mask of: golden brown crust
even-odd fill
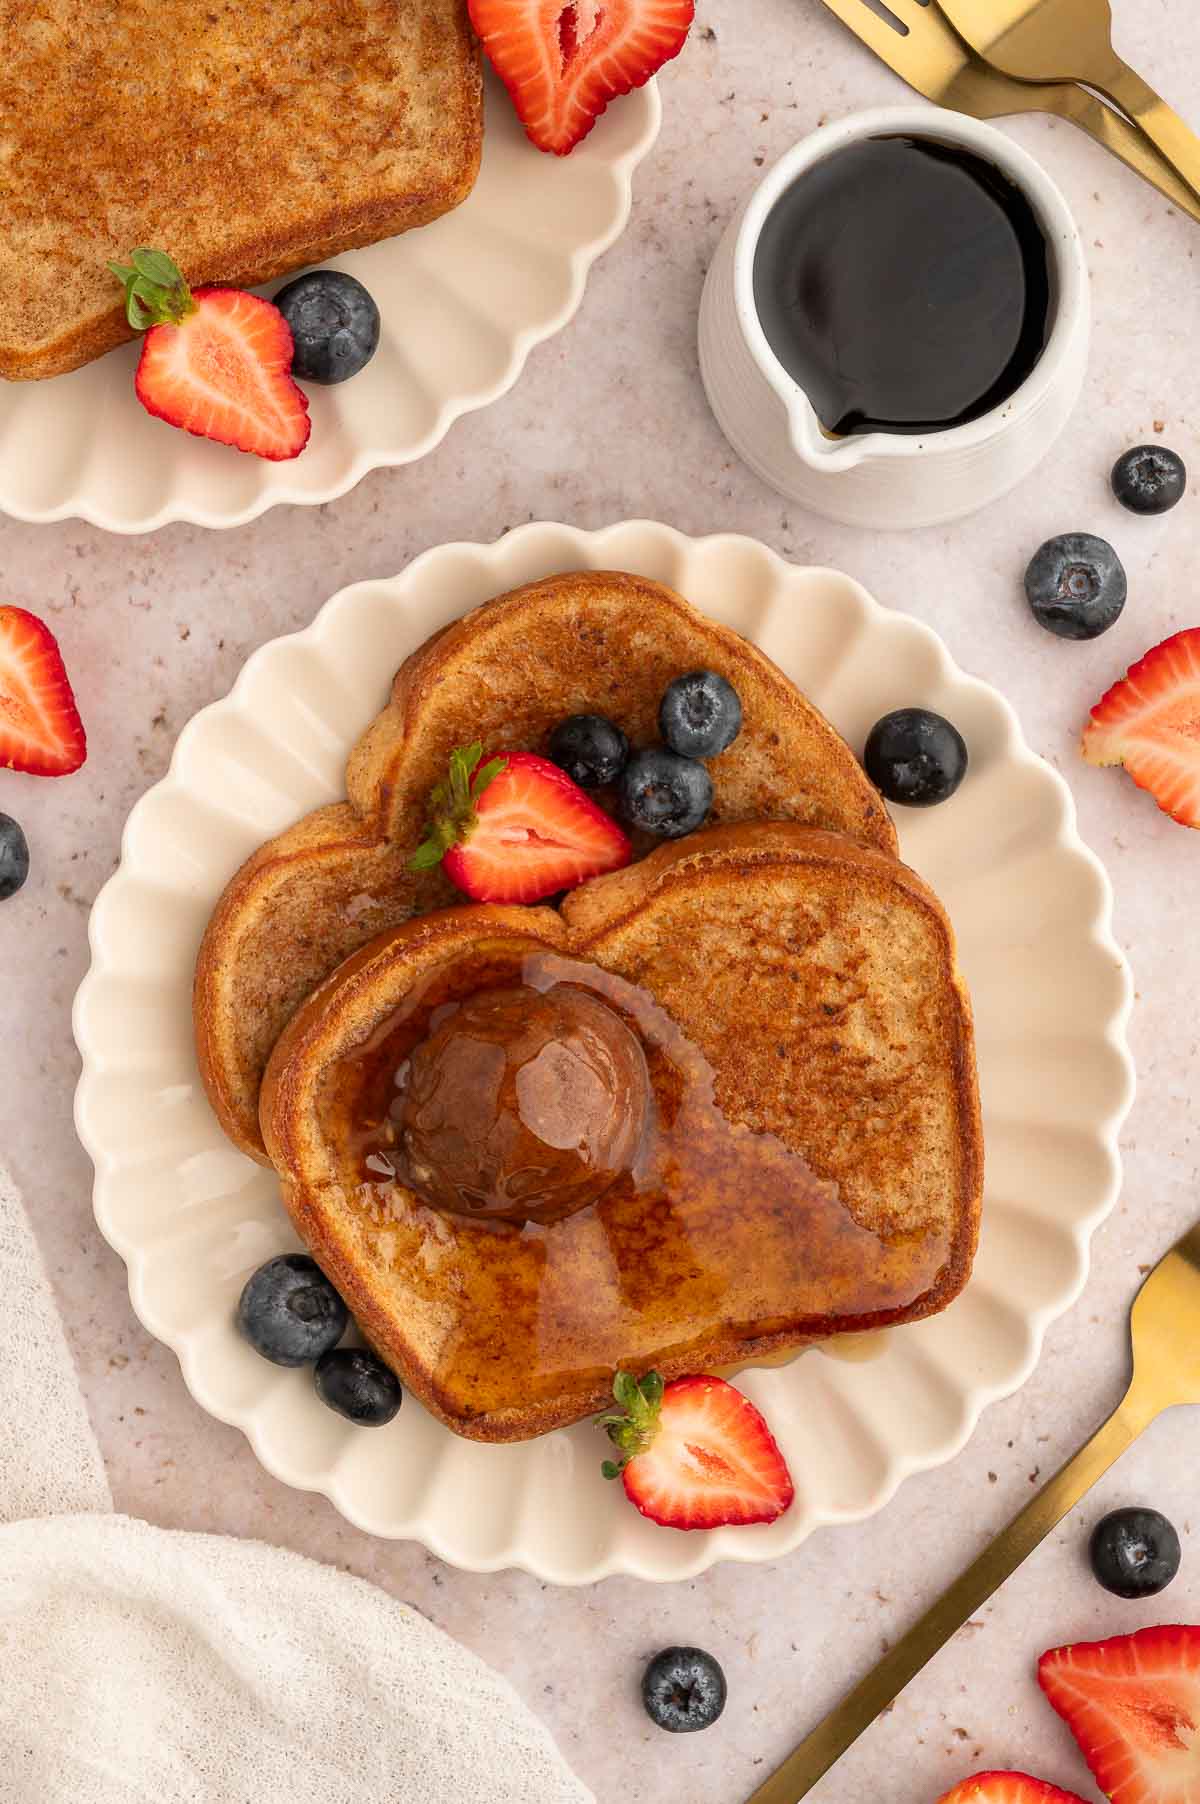
[[[0,71],[0,113],[9,136],[0,260],[0,378],[39,380],[77,368],[131,337],[107,263],[145,242],[169,251],[192,283],[250,287],[426,223],[465,200],[479,172],[483,122],[481,62],[464,0],[348,0],[334,9],[310,0],[279,0],[270,8],[224,0],[199,10],[176,0],[122,0],[121,9],[93,7],[84,0],[0,0],[0,33],[8,50]]]
[[[551,728],[567,714],[590,710],[612,715],[638,744],[656,739],[658,702],[669,678],[700,663],[724,671],[741,693],[746,717],[738,741],[712,765],[715,821],[789,817],[845,831],[891,854],[897,845],[892,820],[846,743],[782,672],[753,646],[656,582],[620,572],[582,572],[551,577],[490,601],[431,637],[397,672],[390,701],[354,748],[346,776],[351,805],[320,811],[259,850],[232,880],[204,936],[195,983],[198,1057],[207,1090],[226,1134],[250,1156],[263,1159],[257,1088],[270,1048],[297,1005],[332,969],[375,933],[454,899],[441,874],[411,875],[405,864],[423,829],[429,793],[444,771],[452,747],[473,736],[506,748],[543,750]]]
[[[919,1319],[945,1308],[967,1281],[977,1241],[983,1169],[982,1133],[969,999],[957,969],[952,928],[938,900],[917,875],[885,854],[838,835],[788,824],[744,825],[702,832],[573,893],[560,916],[551,911],[461,906],[402,926],[368,945],[332,976],[286,1028],[272,1055],[262,1093],[263,1127],[288,1209],[300,1234],[343,1295],[366,1336],[432,1413],[461,1435],[502,1442],[537,1435],[602,1408],[608,1398],[607,1374],[586,1395],[576,1391],[476,1414],[438,1378],[436,1361],[413,1343],[401,1285],[362,1254],[354,1207],[333,1177],[338,1152],[321,1142],[316,1103],[327,1070],[391,1014],[417,978],[456,956],[496,943],[541,944],[631,975],[629,940],[650,908],[655,910],[651,958],[659,957],[660,919],[678,919],[684,907],[707,917],[718,939],[729,898],[756,890],[770,902],[781,883],[806,870],[815,894],[878,902],[868,919],[907,920],[935,963],[937,1041],[919,1049],[931,1092],[943,1086],[952,1098],[953,1136],[928,1128],[919,1150],[943,1159],[946,1173],[936,1197],[948,1251],[935,1283],[907,1308],[807,1322],[807,1333],[783,1330],[746,1338],[729,1327],[703,1344],[655,1361],[665,1377],[752,1360],[840,1333]],[[732,1035],[728,1021],[704,1051],[732,1093],[734,1118],[751,1121],[759,1093],[752,1060],[756,1041],[775,1039],[770,1019],[756,1017],[751,994]],[[857,1195],[848,1183],[849,1203],[882,1232],[894,1198]],[[655,992],[676,1017],[686,1019],[687,994]],[[860,1080],[849,1058],[848,1095]],[[832,1086],[825,1107],[839,1107]],[[731,959],[748,949],[730,944]]]

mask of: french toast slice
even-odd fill
[[[120,287],[105,264],[147,244],[172,256],[190,283],[248,287],[425,223],[456,206],[471,190],[478,170],[483,131],[481,59],[463,0],[217,0],[210,6],[160,0],[0,0],[0,212],[0,377],[47,378],[83,365],[130,337]]]
[[[982,1140],[970,1009],[947,916],[926,884],[889,854],[828,832],[778,822],[704,830],[567,896],[561,911],[462,905],[408,922],[359,949],[302,1007],[275,1046],[262,1091],[262,1127],[292,1221],[380,1354],[438,1419],[469,1439],[523,1440],[582,1417],[606,1404],[616,1366],[669,1377],[765,1356],[839,1334],[913,1320],[943,1309],[966,1283],[976,1243],[982,1185]],[[344,1086],[368,1051],[384,1056],[383,1084],[392,1085],[393,1024],[420,1039],[424,1010],[521,979],[533,957],[564,957],[564,982],[594,967],[658,1005],[710,1070],[720,1116],[785,1158],[797,1155],[815,1184],[743,1185],[686,1165],[665,1198],[619,1192],[547,1229],[501,1229],[429,1207],[396,1177],[375,1181],[361,1163],[361,1090]]]
[[[232,879],[214,913],[199,951],[193,999],[198,1059],[208,1095],[225,1132],[247,1154],[263,1161],[258,1092],[267,1058],[292,1013],[328,973],[375,934],[458,896],[439,871],[412,873],[406,863],[423,835],[431,790],[444,774],[453,747],[479,738],[490,749],[544,751],[553,726],[575,712],[598,712],[618,722],[636,745],[657,740],[657,708],[666,685],[683,671],[703,665],[727,676],[741,695],[744,726],[732,746],[709,766],[714,785],[713,823],[783,817],[842,832],[893,853],[895,827],[846,743],[778,667],[741,636],[709,619],[661,583],[624,573],[582,572],[551,577],[485,603],[429,640],[397,672],[390,701],[354,749],[347,774],[348,802],[320,809],[257,851]]]

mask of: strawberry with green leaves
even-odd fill
[[[667,1383],[654,1371],[639,1379],[626,1372],[617,1372],[613,1389],[620,1410],[597,1418],[622,1456],[602,1463],[605,1478],[622,1480],[626,1494],[641,1513],[660,1525],[686,1530],[773,1522],[790,1507],[795,1490],[783,1456],[760,1412],[744,1395],[720,1377],[686,1376]]]
[[[484,761],[481,743],[458,748],[451,755],[448,777],[432,791],[427,837],[410,860],[410,868],[419,871],[441,866],[453,884],[474,900],[502,903],[533,903],[577,886],[589,878],[624,867],[632,857],[629,839],[617,824],[557,766],[530,752],[505,752]]]
[[[290,376],[295,346],[283,314],[269,301],[236,288],[204,287],[192,291],[175,263],[161,251],[142,246],[131,253],[129,264],[108,264],[125,289],[126,315],[131,326],[145,334],[134,385],[139,399],[150,414],[186,431],[276,462],[294,458],[305,448],[311,431],[307,398]]]

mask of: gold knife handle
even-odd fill
[[[1007,1579],[1139,1435],[1159,1411],[1141,1401],[1134,1385],[1113,1415],[1069,1462],[1051,1478],[952,1586],[818,1726],[748,1800],[746,1804],[797,1804],[926,1664]]]
[[[1123,109],[1192,191],[1200,196],[1200,139],[1174,110],[1134,71],[1118,59],[1103,84],[1095,84]]]

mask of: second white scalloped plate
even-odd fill
[[[381,348],[361,376],[332,388],[306,385],[313,425],[311,443],[296,460],[275,464],[174,430],[146,414],[133,394],[137,345],[127,345],[70,374],[39,382],[0,382],[0,511],[32,523],[79,517],[111,532],[140,533],[180,520],[216,529],[244,524],[278,503],[319,504],[337,498],[374,468],[412,462],[434,450],[457,418],[492,402],[514,386],[532,349],[564,327],[579,307],[590,265],[621,235],[630,213],[633,173],[655,142],[662,118],[656,81],[612,104],[587,139],[566,159],[539,152],[527,139],[504,90],[488,70],[483,160],[476,186],[464,204],[432,224],[327,263],[357,275],[375,297],[382,315]]]
[[[121,867],[98,899],[91,920],[93,964],[76,1001],[75,1030],[83,1061],[76,1122],[96,1167],[95,1208],[101,1231],[127,1262],[133,1306],[148,1329],[176,1351],[191,1392],[209,1412],[244,1429],[265,1466],[291,1485],[323,1492],[364,1531],[418,1540],[446,1561],[477,1571],[518,1565],[553,1583],[585,1583],[617,1572],[660,1581],[690,1577],[719,1560],[768,1561],[792,1551],[816,1525],[863,1518],[883,1506],[905,1474],[944,1462],[964,1444],[986,1403],[1017,1388],[1034,1368],[1046,1326],[1075,1300],[1086,1274],[1089,1238],[1118,1193],[1117,1131],[1132,1099],[1133,1074],[1123,1035],[1132,984],[1110,932],[1110,891],[1103,869],[1077,838],[1070,791],[1025,745],[1011,709],[994,689],[961,673],[931,630],[879,607],[855,581],[830,570],[792,568],[758,543],[732,535],[692,541],[663,526],[634,521],[595,533],[531,524],[490,545],[448,545],[421,556],[397,579],[359,584],[334,596],[306,632],[265,645],[249,662],[230,696],[200,713],[182,733],[168,777],[142,799],[127,822]],[[794,1507],[773,1526],[684,1535],[644,1521],[599,1474],[602,1440],[587,1424],[520,1445],[492,1447],[457,1439],[410,1399],[386,1430],[357,1431],[317,1402],[308,1372],[286,1372],[259,1359],[233,1330],[233,1307],[246,1276],[265,1258],[295,1243],[272,1177],[225,1142],[204,1098],[193,1056],[190,998],[193,958],[209,914],[228,877],[258,844],[307,810],[342,795],[345,755],[385,700],[390,672],[438,627],[494,594],[562,569],[608,567],[657,577],[764,648],[858,748],[879,715],[901,704],[927,705],[954,719],[970,746],[970,773],[955,798],[933,811],[898,811],[902,855],[938,890],[952,917],[975,1007],[988,1167],[983,1236],[975,1271],[963,1295],[941,1316],[891,1332],[871,1363],[849,1363],[814,1350],[783,1367],[746,1371],[739,1380],[777,1433],[798,1487]]]

